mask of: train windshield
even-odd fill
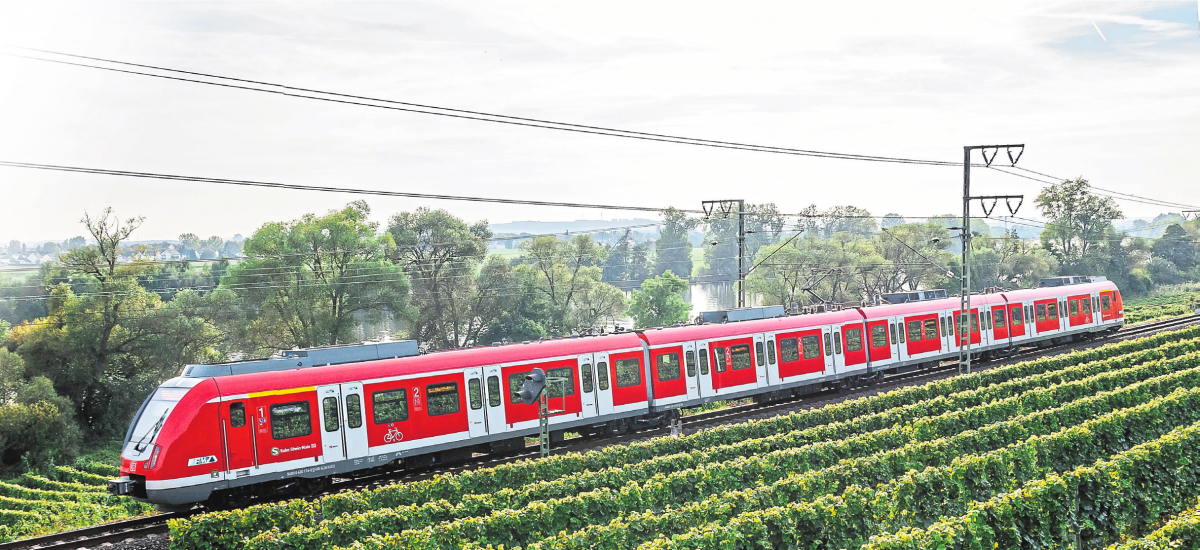
[[[126,444],[123,454],[126,458],[136,459],[149,454],[149,450],[175,404],[186,394],[189,388],[158,388],[135,421],[130,440]]]

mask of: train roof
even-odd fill
[[[1086,294],[1092,292],[1112,290],[1118,290],[1117,286],[1111,281],[1100,281],[1089,283],[1048,287],[1040,287],[1010,291],[1003,293],[1009,301],[1024,301],[1056,296]]]
[[[861,320],[862,316],[854,308],[846,310],[795,316],[717,324],[695,325],[650,329],[643,332],[644,339],[651,346],[695,340],[736,336],[759,332],[774,332],[797,329],[807,326],[840,323],[853,320]]]
[[[385,359],[319,367],[244,374],[216,378],[223,394],[236,394],[328,384],[393,376],[404,376],[426,374],[450,370],[585,354],[589,353],[641,347],[641,341],[636,334],[630,332],[591,337],[569,338],[435,352],[420,356]]]

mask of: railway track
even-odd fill
[[[718,425],[777,415],[801,409],[818,407],[897,388],[956,375],[958,367],[956,362],[943,362],[937,366],[916,371],[885,376],[882,380],[853,388],[837,390],[829,389],[777,402],[750,403],[684,416],[684,431],[693,432]],[[0,550],[28,549],[35,550],[95,548],[101,545],[168,533],[167,521],[202,512],[198,509],[193,511],[159,514],[115,522],[72,531],[0,544]],[[349,479],[336,479],[322,495],[344,491],[372,488],[398,481],[417,481],[438,475],[494,466],[538,457],[538,445],[529,445],[522,451],[498,456],[486,455],[442,467],[413,471],[386,472]],[[1025,349],[1004,358],[977,363],[978,371],[1070,350],[1091,348],[1115,341],[1136,338],[1200,323],[1200,315],[1188,315],[1169,319],[1129,325],[1107,338],[1071,342],[1045,347]],[[573,437],[553,449],[555,453],[586,451],[659,436],[669,432],[669,428],[659,427],[606,438]]]

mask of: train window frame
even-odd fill
[[[799,337],[793,337],[791,338],[786,338],[780,341],[780,358],[783,363],[792,363],[800,360],[802,356]]]
[[[584,363],[581,367],[581,384],[583,387],[583,393],[592,393],[594,389],[594,384],[592,368],[592,363]]]
[[[871,346],[874,348],[883,348],[889,346],[886,323],[871,327]],[[877,343],[880,335],[882,336],[882,343]],[[881,331],[877,331],[876,329],[882,329]]]
[[[757,361],[757,364],[762,365],[766,364],[765,361],[765,347],[763,341],[755,341],[755,357]]]
[[[377,425],[407,421],[410,416],[407,393],[407,388],[391,388],[393,389],[381,390],[372,392],[372,421]],[[381,411],[379,396],[383,394],[399,394],[399,399],[388,399],[381,402],[388,403],[399,402],[402,406],[402,416],[392,417],[387,417],[383,420],[380,420],[380,409]]]
[[[1101,296],[1101,300],[1102,310],[1103,313],[1111,313],[1112,309],[1112,300],[1110,294],[1106,294]]]
[[[685,351],[684,358],[685,364],[687,371],[687,375],[690,379],[696,377],[697,373],[696,360],[696,355],[694,350],[689,349]]]
[[[325,432],[335,432],[340,430],[339,407],[338,398],[333,396],[322,398],[322,415],[324,416],[323,427]]]
[[[669,352],[660,354],[655,357],[655,365],[657,373],[657,378],[659,382],[667,382],[677,380],[683,377],[683,367],[679,352]],[[664,378],[664,366],[668,375],[673,374],[670,378]],[[664,365],[664,358],[668,359]],[[672,358],[674,363],[672,366]]]
[[[1087,299],[1080,299],[1081,313],[1084,315],[1091,315],[1092,311],[1091,302],[1092,304],[1091,298]]]
[[[1047,320],[1054,321],[1059,319],[1058,310],[1058,303],[1053,303],[1051,304],[1047,304]]]
[[[1036,318],[1037,322],[1044,322],[1048,320],[1047,311],[1047,304],[1037,304],[1035,307],[1037,314]]]
[[[755,366],[750,344],[736,344],[729,346],[729,365],[731,371],[751,369]],[[740,368],[738,365],[742,356],[747,360]]]
[[[278,403],[269,406],[269,411],[271,430],[271,435],[273,440],[285,440],[308,436],[312,435],[312,423],[310,402],[306,401],[294,401],[296,402]],[[279,432],[281,428],[276,424],[281,418],[286,419],[292,417],[300,417],[302,414],[306,421],[302,424],[305,429],[304,433],[296,433],[280,437]],[[282,408],[297,406],[301,408],[302,412],[288,413],[281,415],[277,415],[277,411]],[[297,424],[298,428],[301,424]]]
[[[459,392],[459,385],[456,381],[428,384],[424,387],[425,395],[425,407],[427,415],[430,417],[454,414],[461,412],[461,396]],[[452,403],[453,408],[442,411],[435,412],[435,398],[438,399],[437,403],[445,401],[448,406]],[[442,395],[450,395],[454,395],[452,400],[446,400],[441,398]],[[454,388],[451,390],[444,390],[441,388]]]
[[[709,375],[709,365],[708,348],[702,348],[702,353],[698,353],[699,364],[700,368],[700,374],[704,376]]]
[[[920,320],[913,320],[911,321],[907,321],[905,325],[905,332],[907,332],[908,342],[916,342],[924,340],[924,333],[923,322]]]
[[[985,311],[984,314],[986,326],[986,330],[993,330],[992,315],[991,311]]]
[[[476,378],[468,378],[468,399],[470,410],[478,410],[483,408],[482,383],[480,379]]]
[[[497,407],[502,405],[503,403],[500,380],[499,376],[495,375],[490,375],[487,380],[488,398],[489,407]]]
[[[713,356],[713,371],[716,373],[724,373],[727,369],[725,354],[726,346],[714,346],[711,348]]]
[[[347,427],[351,429],[361,428],[363,424],[362,399],[360,394],[356,393],[345,395],[346,411],[346,419]]]
[[[245,402],[236,402],[229,405],[229,410],[230,428],[241,428],[246,426],[246,421]],[[241,414],[235,417],[235,411]]]
[[[830,344],[830,334],[826,331],[823,335],[825,355],[827,356],[832,356],[833,352],[833,348]]]
[[[1024,306],[1019,306],[1012,309],[1011,314],[1012,321],[1009,326],[1015,327],[1024,325],[1024,316],[1023,314],[1024,310]]]
[[[854,352],[861,351],[864,347],[865,344],[861,328],[847,328],[844,336],[845,344],[845,348],[846,352]],[[856,340],[852,340],[851,337],[852,333],[854,335]]]
[[[816,334],[812,335],[807,335],[802,337],[800,341],[800,348],[803,354],[803,358],[807,360],[821,357],[820,338]],[[815,348],[812,355],[810,355],[809,343],[815,343]]]
[[[773,365],[777,363],[776,344],[775,340],[773,337],[767,344],[768,363]]]
[[[575,374],[576,367],[572,366],[564,366],[544,369],[547,379],[545,393],[548,399],[559,399],[576,395]],[[566,378],[566,382],[551,382],[549,378]]]
[[[1080,307],[1078,299],[1073,299],[1069,301],[1069,314],[1072,318],[1080,315]]]
[[[843,353],[841,334],[840,330],[833,333],[834,337],[834,341],[835,353],[839,355]]]
[[[614,365],[616,372],[616,387],[621,388],[641,386],[642,381],[641,377],[642,369],[640,358],[634,357],[633,358],[621,359],[617,360]],[[633,373],[635,378],[632,382],[626,383],[622,383],[622,368],[626,369],[626,381],[629,381],[629,373]],[[629,370],[629,362],[632,362],[635,368]]]
[[[996,311],[996,315],[993,316],[993,324],[995,328],[1000,328],[1002,329],[1007,328],[1007,314],[1003,308]]]
[[[898,340],[899,343],[906,343],[906,338],[905,329],[906,325],[902,320],[897,330]],[[895,325],[892,326],[895,327]]]
[[[608,362],[606,361],[600,361],[596,363],[597,369],[597,386],[600,391],[609,391],[610,387],[609,371]]]
[[[939,324],[936,320],[931,318],[932,319],[926,319],[923,324],[924,336],[924,340],[935,340],[940,338],[939,330]],[[932,326],[933,330],[933,336],[929,336],[929,330]]]

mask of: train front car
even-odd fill
[[[128,496],[141,501],[153,503],[166,510],[191,507],[192,503],[206,500],[221,477],[223,466],[216,401],[217,388],[211,379],[181,378],[170,379],[154,391],[135,416],[125,438],[122,451],[121,477],[109,481],[108,487],[111,494]]]

